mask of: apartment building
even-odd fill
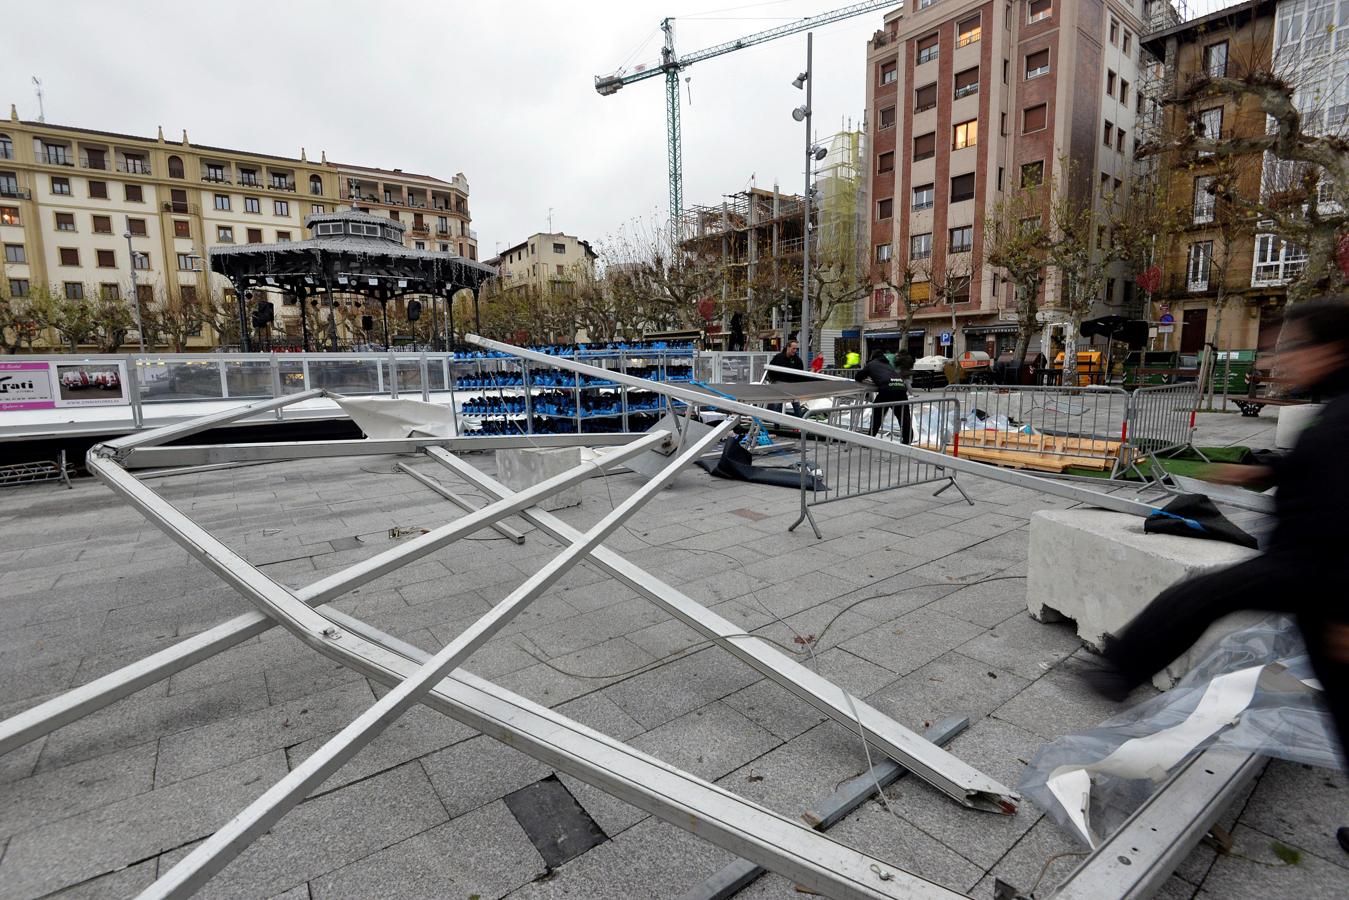
[[[916,356],[959,353],[966,349],[1000,352],[1015,343],[1013,289],[984,263],[986,222],[1013,186],[1051,185],[1099,207],[1128,183],[1133,167],[1142,3],[1130,0],[916,0],[886,15],[883,26],[868,43],[868,123],[871,267],[875,287],[867,310],[863,338],[867,348],[904,346]],[[933,283],[954,286],[937,294],[950,300],[918,309],[910,334],[898,334],[905,310],[891,287],[907,267],[915,274],[913,301],[930,305]],[[1040,304],[1050,321],[1062,304],[1059,285],[1050,275]],[[1102,306],[1126,304],[1132,297],[1123,279],[1111,279]]]
[[[72,298],[96,293],[129,298],[133,268],[141,303],[153,303],[163,296],[197,298],[230,288],[222,277],[206,272],[205,259],[211,246],[303,240],[303,220],[313,212],[330,212],[351,200],[353,183],[360,191],[361,205],[411,225],[404,237],[408,244],[476,258],[476,237],[469,228],[468,183],[461,173],[450,182],[394,170],[375,169],[308,159],[304,150],[295,158],[193,144],[184,131],[180,140],[166,140],[162,130],[153,138],[21,120],[12,105],[9,120],[0,122],[0,295],[22,297],[45,284]],[[276,306],[282,325],[299,316],[292,302]],[[200,336],[201,345],[213,345],[213,334]]]
[[[506,291],[532,289],[538,296],[572,294],[580,282],[594,277],[597,255],[588,242],[579,238],[561,233],[536,233],[489,260],[487,264],[498,268],[500,288]]]
[[[1244,210],[1213,196],[1219,183],[1240,196],[1253,199],[1260,195],[1265,160],[1260,154],[1225,158],[1170,149],[1160,155],[1157,170],[1167,202],[1181,211],[1176,232],[1159,241],[1162,277],[1149,318],[1156,321],[1169,314],[1175,321],[1162,326],[1155,347],[1197,354],[1208,341],[1226,348],[1256,347],[1263,329],[1269,341],[1276,334],[1287,282],[1306,258],[1298,248],[1267,236],[1257,239],[1257,225]],[[1157,61],[1161,77],[1148,82],[1145,91],[1156,100],[1177,94],[1202,75],[1239,78],[1252,71],[1269,71],[1273,63],[1276,0],[1254,3],[1245,2],[1183,22],[1174,14],[1161,21],[1161,28],[1144,36],[1144,51]],[[1178,105],[1162,105],[1155,129],[1143,133],[1147,142],[1166,147],[1194,127],[1210,138],[1253,138],[1265,133],[1266,117],[1257,104],[1219,96],[1206,99],[1192,109]],[[1262,261],[1257,264],[1257,243]]]

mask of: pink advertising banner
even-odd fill
[[[47,362],[0,362],[0,411],[15,410],[52,409],[57,405],[51,377],[51,365]]]

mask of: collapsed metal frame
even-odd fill
[[[838,843],[804,826],[626,746],[458,668],[469,655],[574,565],[588,560],[849,729],[858,731],[869,744],[968,807],[1006,813],[1015,811],[1015,794],[850,695],[770,645],[740,629],[602,545],[602,541],[676,475],[748,415],[923,462],[1137,515],[1148,514],[1150,505],[863,435],[679,387],[607,371],[611,380],[632,382],[693,404],[721,409],[731,415],[696,441],[661,429],[644,435],[577,435],[379,440],[163,447],[211,428],[318,396],[335,396],[315,390],[270,400],[100,444],[88,456],[89,470],[258,608],[0,723],[1,754],[280,624],[314,649],[394,689],[151,886],[145,897],[188,897],[412,704],[423,703],[737,854],[821,893],[837,897],[956,897],[956,893]],[[330,455],[390,455],[421,451],[494,499],[487,506],[294,592],[267,577],[148,488],[132,472],[138,468],[249,463]],[[430,655],[327,605],[329,600],[512,515],[519,515],[565,545],[563,552],[437,654]],[[660,473],[584,534],[534,506],[539,500],[594,475],[595,468],[613,466],[653,449],[676,454]],[[570,470],[524,491],[512,492],[449,451],[582,445],[614,445],[602,459]],[[474,344],[543,362],[542,354],[470,336]],[[554,366],[590,375],[593,366],[548,356]]]

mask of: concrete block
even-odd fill
[[[515,491],[523,490],[582,464],[582,450],[576,448],[497,450],[495,454],[498,477],[506,486]],[[538,507],[545,510],[557,510],[581,505],[582,499],[581,485],[575,485],[540,501]]]
[[[1075,620],[1079,637],[1098,652],[1107,636],[1118,632],[1164,589],[1185,579],[1236,564],[1258,555],[1254,550],[1223,542],[1144,533],[1142,518],[1097,509],[1039,510],[1031,519],[1027,593],[1029,613],[1039,621],[1054,621],[1063,616]],[[1221,636],[1263,618],[1264,613],[1245,613],[1229,617],[1211,627],[1194,647],[1156,676],[1154,683],[1164,691],[1201,659]]]

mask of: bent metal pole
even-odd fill
[[[473,344],[527,360],[582,374],[586,374],[730,413],[753,417],[809,434],[838,440],[905,457],[958,472],[1005,483],[1109,510],[1145,517],[1156,510],[1149,504],[1097,492],[1071,483],[1057,482],[1037,476],[849,431],[837,427],[673,384],[650,381],[616,371],[602,369],[559,356],[552,356],[474,335],[467,335],[466,340]]]
[[[663,470],[615,508],[577,542],[567,548],[400,683],[155,882],[141,896],[147,898],[174,898],[190,896],[284,815],[391,724],[534,601],[676,477],[683,468],[724,437],[738,421],[733,416],[676,456]]]

